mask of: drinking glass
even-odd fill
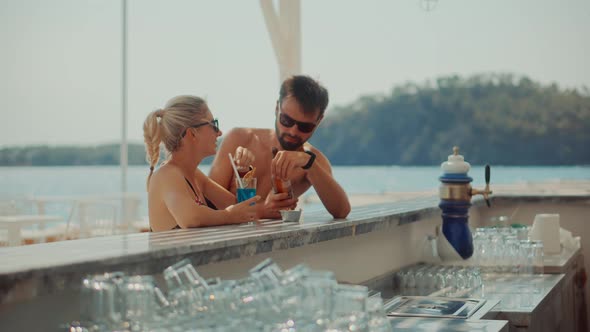
[[[474,264],[479,266],[483,265],[483,261],[485,253],[485,246],[487,239],[485,228],[476,228],[472,235],[474,251],[471,259],[474,263]]]
[[[174,310],[182,312],[204,311],[203,302],[203,292],[210,287],[205,280],[198,274],[188,259],[184,259],[164,269],[163,276],[168,289],[168,294],[170,305]]]
[[[481,276],[480,268],[476,267],[470,267],[472,268],[468,268],[468,287],[472,289],[476,289],[481,286],[482,286],[483,282]]]
[[[172,288],[183,288],[202,287],[207,288],[208,286],[206,282],[197,272],[191,263],[189,259],[184,259],[166,268],[163,273],[165,281],[169,289]]]
[[[489,221],[490,222],[490,226],[502,227],[506,227],[510,224],[509,223],[510,220],[508,216],[493,216],[495,217],[491,217]]]
[[[85,277],[82,282],[81,291],[80,312],[82,321],[94,325],[100,330],[114,327],[122,322],[122,304],[120,301],[122,297],[119,281],[125,275],[121,272],[115,272],[96,275],[90,275]]]
[[[288,194],[288,198],[292,198],[293,196],[293,192],[292,185],[290,180],[284,180],[274,176],[275,175],[271,175],[272,186],[274,194],[275,193],[286,193]]]
[[[329,271],[310,271],[308,275],[305,278],[303,284],[303,292],[302,303],[306,303],[303,307],[305,316],[311,318],[315,321],[329,319],[331,313],[331,309],[334,305],[333,301],[335,291],[337,291],[337,282],[334,273]]]
[[[152,276],[146,275],[138,275],[125,278],[123,289],[123,293],[125,300],[125,307],[124,314],[127,321],[137,322],[139,324],[152,320],[156,314],[158,314],[156,301],[159,295],[157,294],[154,279]]]
[[[242,178],[241,180],[243,187],[241,187],[237,179],[236,180],[237,190],[236,194],[238,203],[249,199],[255,196],[256,196],[256,191],[257,179],[255,178]]]
[[[542,241],[536,240],[532,242],[532,259],[533,273],[538,274],[543,274],[544,272],[544,260],[543,262],[544,254],[544,246]]]
[[[334,318],[357,312],[364,312],[366,308],[366,303],[368,296],[368,288],[364,286],[356,285],[338,284],[335,288],[335,298],[333,303],[334,305],[332,314]]]
[[[446,274],[447,268],[443,266],[442,266],[438,268],[438,269],[435,276],[436,284],[436,288],[439,290],[443,289],[449,286],[447,282]]]
[[[375,332],[387,332],[391,331],[391,326],[383,309],[383,302],[381,297],[370,297],[367,301],[367,309],[369,317],[368,326],[369,330]]]
[[[353,331],[362,330],[385,331],[390,329],[379,292],[369,297],[368,287],[338,284],[333,272],[313,270],[304,265],[298,265],[283,272],[278,265],[268,258],[251,269],[248,277],[238,280],[202,279],[187,259],[165,268],[163,275],[168,288],[169,301],[156,285],[154,277],[145,275],[125,276],[121,272],[86,277],[83,283],[81,297],[83,322],[89,325],[69,324],[72,328],[82,331],[148,331],[155,332],[172,331],[234,331],[239,330],[254,331],[323,331],[331,329]],[[422,265],[411,270],[425,290],[430,290],[435,281],[439,266]]]
[[[519,250],[520,252],[520,243],[516,236],[510,236],[506,238],[504,249],[505,255],[506,270],[505,272],[517,274],[519,271],[521,261],[519,257],[520,255]]]
[[[525,275],[529,275],[533,274],[533,245],[532,241],[528,240],[521,240],[520,243],[519,258],[520,262],[520,267],[519,274]]]
[[[423,293],[423,292],[428,286],[427,266],[423,266],[419,268],[415,274],[416,285],[416,289],[417,287],[419,293]]]
[[[529,238],[529,236],[530,226],[522,225],[513,225],[512,227],[516,229],[517,236],[518,240],[528,240]]]

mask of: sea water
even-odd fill
[[[46,167],[0,167],[0,201],[45,196],[61,196],[78,197],[113,194],[121,191],[121,168],[117,166],[62,166]],[[435,190],[440,184],[438,178],[441,174],[440,166],[332,166],[334,179],[343,187],[347,195],[364,194],[374,194],[394,192],[413,192]],[[590,166],[491,166],[491,183],[492,191],[495,184],[506,184],[568,180],[590,180]],[[126,187],[128,192],[138,195],[141,201],[139,208],[139,216],[147,216],[147,203],[146,180],[149,173],[149,166],[128,166]],[[472,184],[475,188],[484,188],[484,167],[475,165],[468,173],[474,180]],[[67,206],[56,203],[46,206],[46,213],[68,216]],[[208,175],[210,165],[201,165],[199,169]],[[311,187],[303,196],[316,194]],[[311,208],[306,206],[307,212]]]

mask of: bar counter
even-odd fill
[[[85,275],[114,271],[121,271],[131,274],[159,274],[166,267],[184,258],[190,259],[199,272],[206,277],[219,276],[223,278],[241,277],[256,263],[267,257],[271,257],[285,268],[304,262],[314,268],[334,271],[339,281],[354,283],[360,283],[392,270],[416,263],[420,260],[419,243],[440,224],[439,197],[431,196],[353,208],[347,219],[335,220],[325,211],[304,213],[302,223],[290,223],[274,220],[251,224],[171,231],[159,233],[142,233],[50,243],[18,247],[0,248],[0,330],[23,326],[24,314],[33,310],[40,312],[38,320],[50,322],[74,320],[78,312],[78,294],[80,282]],[[527,193],[522,195],[512,193],[492,195],[492,206],[509,204],[574,205],[575,215],[580,208],[587,213],[590,209],[590,191],[570,195],[558,192]],[[470,224],[477,225],[487,217],[482,199],[473,199]],[[60,305],[59,313],[46,309]]]
[[[272,220],[255,223],[194,229],[185,229],[156,233],[142,233],[85,239],[0,249],[0,267],[1,303],[6,303],[10,298],[14,287],[23,282],[42,281],[31,292],[36,295],[53,292],[66,284],[78,283],[86,274],[117,270],[137,274],[151,274],[160,272],[167,266],[183,258],[189,258],[196,267],[212,263],[315,244],[331,240],[357,236],[390,228],[435,216],[439,213],[436,197],[391,204],[380,204],[354,209],[346,220],[335,220],[326,212],[322,211],[303,215],[304,220],[300,223],[283,222],[279,220]]]

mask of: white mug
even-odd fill
[[[539,240],[543,242],[544,252],[546,254],[558,254],[561,252],[560,239],[560,218],[559,214],[537,214],[534,219],[533,225],[529,234],[531,240]]]

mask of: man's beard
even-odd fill
[[[299,149],[299,148],[305,143],[296,137],[298,141],[293,143],[291,142],[285,141],[283,137],[287,135],[288,134],[284,134],[280,136],[279,135],[278,140],[281,146],[284,150],[290,151],[294,151]]]
[[[284,150],[290,151],[294,151],[299,149],[305,142],[301,138],[294,136],[289,135],[285,133],[279,133],[278,127],[275,123],[275,133],[277,134],[277,138],[281,146]],[[284,137],[289,137],[293,138],[297,140],[296,142],[289,142],[284,139]]]

